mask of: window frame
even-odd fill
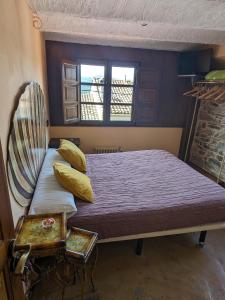
[[[77,60],[80,66],[80,121],[75,124],[81,126],[98,126],[119,127],[119,126],[123,127],[135,126],[135,118],[137,87],[137,77],[139,64],[136,62],[126,62],[107,60],[100,60],[82,59]],[[110,121],[111,95],[111,87],[116,85],[111,84],[112,72],[112,67],[130,67],[134,68],[134,81],[133,85],[120,85],[118,86],[133,87],[132,104],[120,104],[121,106],[126,105],[131,106],[131,121]],[[99,86],[103,86],[104,88],[103,105],[103,120],[81,120],[82,115],[81,108],[82,104],[93,104],[95,105],[99,103],[88,102],[82,102],[81,97],[81,85]],[[104,66],[104,84],[100,84],[86,83],[81,81],[81,65],[89,65]]]
[[[80,67],[80,109],[80,119],[79,124],[88,124],[92,125],[99,124],[99,125],[103,124],[104,120],[104,115],[105,97],[105,89],[107,84],[106,79],[106,75],[107,71],[106,62],[102,61],[91,61],[87,60],[83,61],[79,61]],[[104,82],[103,84],[95,83],[90,83],[81,81],[81,65],[85,65],[102,66],[104,67]],[[82,85],[91,86],[102,86],[104,87],[103,98],[103,103],[92,102],[88,102],[82,101],[81,92],[81,87]],[[103,109],[103,120],[82,120],[82,113],[81,108],[82,110],[82,104],[98,105],[102,105]]]
[[[134,125],[135,123],[135,100],[136,96],[137,80],[137,73],[138,65],[137,63],[125,62],[111,61],[110,64],[109,68],[110,72],[110,79],[109,83],[110,91],[109,98],[109,102],[108,107],[109,105],[109,111],[108,122],[113,125],[114,123],[116,126],[123,125]],[[118,84],[113,84],[112,81],[112,67],[115,67],[134,68],[134,80],[132,85]],[[132,102],[131,104],[112,104],[111,101],[112,88],[113,86],[116,87],[133,87]],[[131,106],[131,120],[129,121],[114,121],[110,120],[110,113],[111,107],[112,105]]]

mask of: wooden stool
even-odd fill
[[[97,237],[98,237],[97,233],[73,227],[68,231],[66,242],[65,257],[65,276],[62,282],[65,283],[63,290],[63,297],[65,292],[65,287],[76,284],[77,280],[80,279],[81,289],[81,299],[84,300],[84,295],[85,283],[90,280],[93,293],[95,290],[93,278],[94,270],[97,260],[97,249],[95,246],[97,241]],[[95,254],[94,263],[88,263],[90,257],[92,253],[95,247]],[[89,266],[90,268],[89,273],[88,270]]]

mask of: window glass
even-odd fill
[[[112,70],[112,79],[111,83],[114,84],[132,85],[134,84],[134,73],[135,69],[131,67],[114,67],[113,65]]]
[[[132,111],[132,106],[130,105],[111,105],[110,116],[110,121],[131,121]]]
[[[121,67],[108,65],[111,70],[107,68],[107,74],[111,74],[111,81],[105,83],[105,66],[101,65],[80,64],[80,69],[81,81],[80,85],[81,115],[82,121],[131,121],[132,117],[132,111],[134,87],[134,83],[135,67]],[[104,115],[104,111],[107,111],[110,110],[109,120],[107,120],[107,115]],[[104,94],[105,88],[112,93]],[[105,103],[104,101],[107,95],[107,100]]]
[[[88,85],[81,85],[81,102],[90,102],[99,103],[103,103],[104,95],[104,86]]]
[[[111,103],[115,103],[130,104],[132,103],[133,95],[133,87],[119,86],[121,87],[112,86],[111,89]]]
[[[105,70],[104,66],[93,65],[89,65],[81,64],[81,83],[104,83],[104,74]]]
[[[82,120],[87,121],[102,121],[103,119],[103,105],[95,104],[81,104],[81,116]]]

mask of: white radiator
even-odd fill
[[[122,152],[122,148],[119,146],[120,147],[110,146],[96,146],[94,149],[94,153],[98,154],[107,153],[111,153]]]

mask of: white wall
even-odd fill
[[[0,89],[1,93],[0,102],[0,136],[3,150],[4,160],[6,163],[7,143],[7,139],[9,131],[10,117],[15,103],[15,97],[17,94],[19,89],[26,81],[35,80],[40,83],[45,93],[46,90],[45,79],[45,64],[44,45],[42,36],[39,31],[33,28],[32,21],[32,15],[30,10],[27,5],[25,0],[4,0],[0,2],[0,10],[1,14],[0,21]],[[24,213],[24,209],[18,205],[10,193],[12,211],[14,219],[14,223],[16,223],[19,216]]]
[[[81,140],[81,149],[86,153],[92,153],[95,146],[121,146],[125,150],[157,149],[164,149],[176,155],[178,155],[181,136],[182,132],[182,128],[172,128],[128,127],[81,127],[50,127],[50,137],[63,137],[67,138],[72,137],[79,137]]]

